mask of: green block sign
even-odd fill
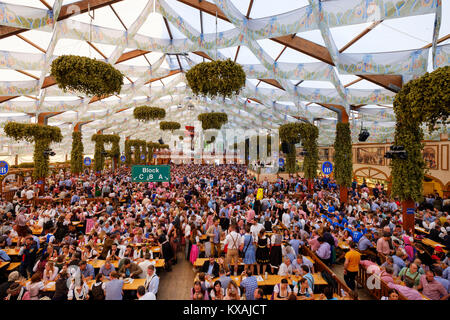
[[[131,171],[132,175],[132,182],[170,182],[170,165],[162,165],[144,166],[137,165],[132,167]]]

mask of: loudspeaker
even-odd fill
[[[357,139],[361,142],[362,142],[366,141],[369,138],[370,134],[367,129],[362,129],[359,135],[359,139]]]

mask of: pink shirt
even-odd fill
[[[318,240],[317,241],[318,237],[318,236],[315,237],[307,240],[311,248],[311,250],[316,251],[320,246],[320,244]]]
[[[390,283],[388,285],[389,287],[397,290],[398,291],[409,300],[424,300],[423,298],[417,290],[404,286],[398,284]]]
[[[423,289],[422,293],[427,297],[433,300],[440,300],[443,296],[447,295],[447,291],[441,283],[434,279],[433,280],[432,282],[428,282],[425,275],[420,276],[420,284],[422,285]]]
[[[254,219],[255,215],[255,211],[252,209],[251,209],[247,211],[246,214],[246,218],[247,222],[248,222]]]
[[[390,253],[390,249],[389,244],[384,238],[380,238],[377,242],[377,247],[376,245],[377,251],[378,252],[379,252],[385,255],[389,255]]]

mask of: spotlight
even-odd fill
[[[361,132],[360,132],[358,140],[361,142],[364,142],[369,138],[370,134],[367,129],[361,129]]]

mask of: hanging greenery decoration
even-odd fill
[[[334,146],[335,151],[334,162],[334,176],[337,183],[341,186],[350,187],[352,182],[353,168],[352,157],[353,159],[352,151],[352,147],[351,132],[349,123],[337,123],[336,128],[336,136]]]
[[[134,116],[135,119],[138,120],[146,122],[152,120],[159,120],[165,118],[166,114],[166,112],[163,108],[144,106],[139,106],[141,107],[136,107],[133,112]]]
[[[103,96],[107,95],[120,94],[121,88],[123,84],[123,74],[112,66],[111,64],[86,57],[71,55],[63,55],[53,61],[51,67],[51,76],[53,76],[58,84],[58,87],[64,91],[71,90],[83,93],[88,96]]]
[[[202,128],[203,130],[214,129],[220,130],[223,124],[227,123],[228,121],[228,117],[226,113],[212,112],[210,113],[203,113],[198,116],[198,120],[202,122]]]
[[[71,172],[74,174],[78,174],[82,172],[83,168],[83,156],[84,148],[82,142],[82,133],[80,132],[73,132],[72,137],[72,147],[70,165],[71,163]]]
[[[295,145],[301,142],[303,147],[307,154],[304,158],[303,167],[305,178],[312,179],[317,176],[318,160],[318,147],[317,142],[319,131],[317,127],[310,123],[305,123],[291,123],[280,126],[279,132],[280,140],[290,145],[290,151],[286,158],[286,168],[288,173],[292,173],[296,172],[296,150]]]
[[[421,126],[424,122],[428,127],[430,134],[434,129],[439,120],[445,126],[449,123],[448,119],[450,110],[450,66],[446,66],[435,70],[405,84],[401,90],[396,95],[393,106],[396,117],[396,128],[394,140],[394,145],[404,147],[407,154],[407,160],[397,159],[392,159],[391,163],[392,173],[392,191],[393,195],[397,196],[402,200],[410,200],[419,201],[422,199],[424,175],[426,169],[426,165],[422,155],[424,134]]]
[[[7,136],[19,141],[24,140],[28,142],[35,142],[34,155],[34,167],[33,178],[44,178],[48,175],[49,167],[49,156],[44,155],[44,151],[49,148],[51,143],[56,142],[61,142],[63,138],[61,132],[60,128],[52,126],[36,124],[26,124],[14,122],[9,122],[4,126],[4,131]]]
[[[120,148],[119,144],[120,138],[118,135],[114,135],[94,134],[91,139],[95,143],[94,166],[96,172],[99,172],[103,170],[105,159],[106,157],[110,157],[117,160],[120,155]],[[107,144],[112,142],[112,147],[110,151],[106,151],[103,144]],[[107,155],[103,155],[104,152]]]
[[[317,177],[318,162],[319,158],[318,153],[318,146],[317,141],[319,134],[319,130],[314,124],[308,123],[300,123],[300,136],[302,145],[307,154],[304,158],[303,167],[304,174],[305,178],[309,179],[313,179]]]
[[[146,163],[147,155],[147,145],[146,141],[142,140],[126,140],[125,143],[125,151],[126,161],[127,165],[136,164],[144,164]],[[131,148],[134,147],[134,159],[132,162],[132,152]],[[146,155],[144,159],[140,159],[142,155]]]
[[[280,126],[279,131],[279,136],[281,141],[289,144],[290,152],[286,156],[286,165],[285,165],[287,173],[294,173],[297,171],[296,166],[296,150],[295,145],[300,142],[300,135],[301,131],[299,123],[288,123]]]
[[[181,127],[180,123],[176,122],[166,121],[161,121],[160,124],[160,129],[164,131],[172,131],[180,129]]]
[[[189,86],[195,95],[200,96],[207,96],[214,99],[216,96],[227,97],[231,97],[236,94],[238,94],[245,85],[246,75],[241,65],[234,62],[230,59],[225,60],[217,60],[209,62],[203,62],[196,65],[186,72],[186,78]]]
[[[169,145],[165,144],[161,144],[154,142],[149,142],[147,143],[148,153],[148,159],[152,159],[153,157],[154,151],[160,149],[169,149]]]

